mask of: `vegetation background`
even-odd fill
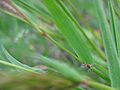
[[[0,0],[0,90],[120,90],[120,41],[120,24],[120,0]]]

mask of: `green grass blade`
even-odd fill
[[[119,41],[120,35],[119,35],[119,28],[118,28],[119,26],[118,25],[120,24],[117,22],[117,18],[119,18],[119,13],[120,11],[117,8],[113,7],[113,4],[112,4],[113,2],[110,0],[108,3],[109,3],[109,8],[110,8],[110,16],[112,17],[110,19],[111,20],[111,26],[112,26],[113,37],[115,39],[116,48],[118,55],[120,57],[120,41]],[[118,17],[117,17],[118,16]]]
[[[99,42],[102,42],[100,38],[98,37],[94,31],[90,26],[88,23],[78,10],[72,1],[68,0],[65,0],[66,3],[67,1],[67,3],[75,13],[78,17],[79,21],[81,21],[84,25],[93,35]],[[78,20],[77,19],[77,21],[78,21]]]
[[[83,35],[87,40],[92,48],[97,52],[100,57],[104,60],[106,59],[104,53],[92,42],[86,34],[84,30],[82,28],[78,22],[71,13],[66,7],[62,1],[61,0],[57,0],[58,2],[61,6],[65,12],[75,24],[79,29],[81,31]],[[93,30],[92,29],[92,31],[93,31]]]
[[[67,52],[68,53],[76,59],[77,59],[77,60],[82,62],[83,61],[79,59],[74,53],[69,50],[63,45],[54,40],[50,35],[47,35],[47,36],[49,39],[51,41],[55,44],[60,48]]]
[[[32,5],[28,5],[30,4],[25,1],[21,0],[17,1],[16,1],[18,5],[22,6],[22,7],[28,11],[30,11],[32,13],[38,14],[36,15],[38,16],[45,21],[49,23],[52,21],[51,17],[47,14],[49,13],[44,12],[46,11],[40,10],[33,5],[31,6]]]
[[[117,90],[115,89],[110,87],[103,84],[98,83],[93,81],[88,81],[88,84],[89,86],[94,88],[98,90]],[[87,81],[86,82],[87,84]]]
[[[89,80],[90,81],[84,80],[88,78],[86,77],[85,77],[81,74],[77,72],[74,68],[70,68],[70,66],[66,64],[59,61],[57,61],[53,59],[42,56],[36,57],[41,60],[39,61],[41,61],[43,65],[47,66],[47,67],[52,69],[50,70],[55,70],[56,71],[65,77],[71,80],[76,82],[80,82],[84,84],[87,84],[89,86],[99,90],[115,90],[115,89],[100,83],[99,83]]]
[[[27,18],[27,21],[24,21],[28,23],[27,21],[31,22],[29,24],[32,24],[33,27],[38,30],[38,32],[42,33],[42,31],[46,31],[47,34],[54,36],[56,34],[49,32],[50,30],[49,31],[42,28],[39,29],[35,23],[34,24],[32,20],[30,20],[30,18],[28,17],[28,15],[25,14]],[[6,13],[16,17],[21,20],[20,17],[17,17],[17,16],[13,15],[14,13],[13,12],[6,11],[6,9],[4,7],[2,11],[4,11]],[[64,48],[65,51],[67,51],[71,54],[76,58],[80,60],[75,54],[73,54],[70,52],[66,48]],[[29,8],[29,9],[33,9],[36,13],[40,13],[40,12],[38,12],[39,10],[34,10],[36,8],[30,7],[29,5],[28,7],[26,6],[27,8]],[[49,37],[51,36],[48,37],[50,40],[53,41],[53,39],[51,40]],[[21,1],[17,1],[17,2],[21,2]],[[22,1],[22,3],[26,3]],[[52,42],[56,44],[55,42]],[[22,10],[21,11],[23,13]],[[11,4],[10,4],[11,5]],[[28,20],[29,19],[29,20]],[[49,32],[49,33],[48,32]],[[52,37],[51,37],[52,38]],[[59,44],[59,43],[58,43]]]
[[[0,64],[1,64],[15,68],[23,70],[29,72],[36,73],[38,73],[33,71],[33,70],[22,67],[14,64],[12,64],[8,62],[1,60],[0,59]]]
[[[59,6],[55,0],[44,0],[44,2],[52,16],[56,24],[66,39],[70,45],[76,53],[78,56],[78,57],[82,59],[84,63],[93,63],[93,59],[91,55],[90,51],[88,47],[81,36],[80,37],[80,33],[77,27],[76,28],[73,22],[72,24],[72,21],[70,19]]]
[[[71,80],[76,82],[80,82],[80,81],[85,79],[87,77],[85,77],[78,73],[78,71],[77,71],[73,68],[72,68],[68,65],[59,61],[49,58],[42,56],[38,56],[35,58],[40,59],[41,63],[46,66],[52,70],[56,71],[65,77]]]
[[[43,72],[41,69],[33,68],[27,65],[23,64],[10,55],[6,49],[2,46],[1,45],[1,49],[3,53],[3,54],[9,62],[10,62],[15,65],[17,65],[24,68],[32,70],[36,72],[41,72],[39,73]]]
[[[118,55],[120,55],[120,51],[119,38],[119,32],[117,27],[116,16],[114,10],[112,2],[113,3],[111,0],[108,0],[109,9],[110,13],[110,20],[112,31],[113,36],[115,43],[116,49],[118,53]]]
[[[120,68],[119,61],[118,59],[116,50],[112,36],[110,32],[109,26],[107,22],[107,21],[103,7],[103,4],[101,0],[95,0],[96,8],[98,12],[99,19],[101,27],[102,34],[104,42],[105,50],[107,57],[108,63],[109,73],[111,81],[111,83],[112,87],[113,87],[119,90],[120,88],[120,74],[119,76],[120,72]]]

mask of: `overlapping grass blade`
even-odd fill
[[[23,64],[10,55],[6,49],[2,46],[0,47],[1,49],[3,54],[7,60],[13,64],[18,66],[21,67],[25,68],[29,70],[31,70],[35,72],[39,72],[39,73],[43,72],[43,70],[35,68],[33,68],[25,64]]]
[[[10,1],[12,0],[1,0],[0,3],[0,10],[4,12],[17,18],[21,20],[26,22],[27,19],[26,18],[23,14],[23,13],[20,12],[18,8],[16,8],[16,6]]]
[[[119,39],[120,35],[119,37],[119,31],[117,30],[119,30],[117,26],[117,24],[116,20],[117,22],[116,17],[113,6],[113,2],[110,0],[108,0],[109,9],[110,13],[110,20],[112,31],[113,36],[115,43],[116,49],[119,56],[120,54],[120,46]]]
[[[72,90],[70,89],[76,87],[76,83],[73,82],[67,79],[61,77],[53,73],[38,74],[28,73],[22,72],[18,74],[16,73],[12,73],[12,74],[10,73],[6,75],[6,73],[0,73],[0,90],[31,90],[31,88],[36,90],[37,87],[37,90],[51,90],[49,89],[54,88],[54,90]],[[4,79],[4,83],[3,81]],[[24,88],[21,88],[22,87]]]
[[[26,8],[28,12],[29,11],[32,13],[38,14],[36,15],[45,21],[49,23],[50,23],[52,19],[51,18],[49,14],[47,13],[45,12],[47,11],[40,10],[33,5],[34,6],[28,5],[30,4],[25,1],[21,0],[17,1],[14,2],[17,2],[18,5],[21,5],[25,10]]]
[[[93,59],[91,55],[91,53],[88,47],[81,36],[80,37],[80,33],[78,29],[71,20],[62,9],[57,3],[55,0],[44,0],[44,2],[52,16],[56,24],[66,39],[75,52],[78,56],[78,57],[82,59],[84,63],[93,63]]]
[[[79,29],[82,33],[85,38],[86,38],[89,43],[87,44],[91,44],[90,45],[98,54],[101,58],[105,60],[106,59],[104,53],[92,42],[86,34],[84,30],[82,28],[78,22],[71,13],[65,6],[63,2],[61,0],[57,0],[57,1],[61,6],[67,15],[70,17],[71,21],[73,21],[75,24]],[[93,30],[92,29],[92,31],[93,31]]]
[[[67,3],[75,13],[78,17],[78,18],[84,25],[93,35],[98,41],[102,43],[101,38],[97,36],[93,29],[92,29],[88,23],[85,19],[77,9],[73,2],[69,0],[65,0],[66,3],[67,1]],[[77,21],[78,21],[78,20],[77,19]]]
[[[89,86],[94,88],[98,90],[115,90],[115,89],[108,86],[104,85],[100,83],[95,82],[90,80],[88,81],[87,79],[89,78],[85,77],[82,73],[80,73],[73,68],[69,68],[71,67],[65,63],[63,63],[59,61],[55,60],[51,58],[49,58],[42,56],[38,56],[34,58],[40,59],[41,63],[46,66],[51,70],[58,73],[66,78],[67,78],[72,81],[77,82],[79,82],[81,85],[81,83],[86,84]]]
[[[38,32],[40,32],[41,34],[44,33],[44,32],[41,31],[45,31],[45,33],[49,34],[49,37],[48,37],[54,43],[56,44],[56,43],[54,42],[56,40],[52,39],[52,37],[51,36],[57,36],[55,35],[56,34],[50,31],[50,30],[46,30],[42,28],[37,27],[37,25],[29,18],[28,14],[25,14],[27,18],[27,21],[26,20],[22,20],[28,23],[27,21],[31,22],[29,24],[32,24],[33,27],[38,30]],[[18,16],[12,12],[6,10],[5,8],[2,9],[2,11],[4,11],[6,13],[16,17],[21,20],[20,18],[22,18]],[[37,14],[40,14],[39,10],[33,10],[37,8],[34,8],[30,6],[26,6],[27,9],[29,9],[37,13]],[[77,56],[75,56],[76,55],[71,52],[68,50],[66,48],[62,47],[62,49],[63,49],[74,56],[73,56],[78,58]],[[23,5],[25,4],[26,5],[26,3],[24,1],[15,1],[21,3]],[[13,5],[12,5],[9,2],[10,6],[16,7],[15,8],[18,8]],[[57,42],[57,46],[59,46],[60,45],[61,46],[61,44]],[[21,12],[19,11],[19,13],[24,13],[22,11]],[[30,19],[28,20],[28,19]],[[60,44],[58,45],[58,44]],[[14,15],[13,15],[14,14]],[[52,39],[52,40],[51,39]],[[53,41],[54,40],[54,41]]]
[[[34,57],[40,60],[42,64],[46,66],[52,70],[56,72],[56,71],[60,74],[69,79],[73,81],[78,82],[85,79],[86,77],[83,76],[78,73],[78,71],[77,71],[73,68],[72,68],[68,65],[59,61],[49,58],[42,56],[36,56],[38,57]]]
[[[44,32],[42,31],[44,31],[51,35],[52,36],[58,36],[50,30],[49,30],[45,28],[41,27],[41,25],[39,25],[33,20],[37,20],[36,19],[33,15],[30,14],[33,12],[39,14],[38,15],[38,17],[40,13],[43,13],[39,11],[41,10],[36,9],[35,7],[31,7],[28,5],[25,7],[27,8],[21,7],[15,4],[15,2],[8,0],[9,1],[4,0],[6,1],[3,0],[1,1],[5,3],[3,4],[7,4],[9,7],[6,7],[0,6],[0,10],[4,12],[5,13],[17,18],[17,19],[21,20],[26,23],[33,27],[41,34]],[[11,7],[15,10],[16,10],[17,13],[14,13],[13,10],[8,10],[10,6]],[[24,3],[26,6],[26,3],[22,1],[23,2],[19,1],[15,1],[19,3],[21,3],[24,7]],[[44,18],[47,18],[45,19],[49,20],[47,19],[49,15],[47,17],[46,14]],[[51,22],[51,19],[49,18],[50,19],[49,22]],[[29,10],[26,10],[26,8],[29,9]],[[30,9],[32,12],[29,11]],[[41,15],[44,16],[44,15],[45,14]],[[4,3],[2,3],[0,2],[2,4]]]
[[[1,64],[15,68],[29,72],[36,73],[38,72],[33,71],[33,70],[22,67],[14,64],[12,64],[3,60],[0,60],[0,64]]]
[[[113,87],[119,90],[120,88],[120,74],[119,76],[120,72],[120,67],[118,58],[117,53],[114,42],[112,36],[110,32],[110,30],[106,17],[103,7],[103,5],[102,0],[94,0],[96,5],[97,13],[98,11],[99,20],[101,27],[102,34],[104,42],[105,50],[107,57],[109,72],[110,77],[111,81],[111,83],[112,87]]]
[[[0,10],[10,15],[15,17],[20,20],[21,20],[35,28],[40,32],[42,31],[38,28],[40,27],[37,27],[35,23],[31,21],[31,19],[27,16],[24,14],[23,13],[23,12],[24,11],[22,8],[20,9],[20,7],[19,7],[14,3],[10,0],[1,0],[0,3]],[[23,11],[20,11],[22,10],[23,10]],[[26,12],[24,12],[24,13],[25,13]]]
[[[97,83],[92,81],[88,81],[90,86],[95,88],[97,90],[117,90],[114,88],[110,87],[103,84]]]

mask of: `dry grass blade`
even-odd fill
[[[24,17],[23,13],[20,12],[20,11],[11,0],[0,0],[0,10],[2,10],[2,11],[7,13],[10,14],[11,14],[19,18],[25,20],[23,19],[27,20],[25,16]]]
[[[26,74],[24,72],[24,76],[21,72],[21,74],[17,75],[18,74],[12,75],[14,74],[9,75],[11,74],[8,75],[4,74],[0,74],[0,80],[1,78],[0,85],[0,90],[34,90],[32,89],[37,90],[70,90],[70,88],[74,87],[78,84],[76,84],[64,78],[62,78],[54,74],[49,74],[51,73],[47,74],[48,73],[44,74],[28,74],[30,73]],[[22,74],[22,77],[21,75]]]

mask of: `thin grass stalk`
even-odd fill
[[[98,13],[99,20],[100,26],[101,24],[101,29],[104,42],[105,50],[107,58],[108,63],[109,73],[110,78],[112,87],[113,87],[119,90],[120,88],[120,67],[119,60],[118,58],[116,49],[114,43],[112,36],[110,32],[110,30],[106,17],[103,6],[102,0],[94,0],[96,5],[96,9]]]

